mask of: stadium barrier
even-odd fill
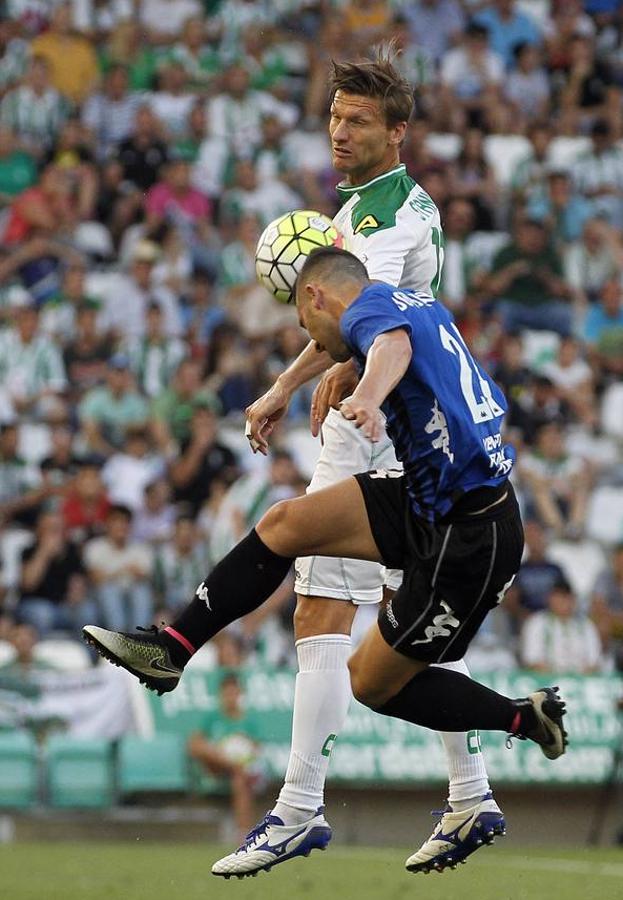
[[[186,740],[193,731],[202,730],[207,735],[223,733],[219,703],[219,684],[224,672],[187,671],[175,692],[159,697],[141,688],[135,680],[107,666],[87,674],[81,688],[87,698],[93,694],[101,705],[95,720],[90,704],[84,701],[76,674],[67,675],[70,691],[63,691],[63,676],[48,674],[41,682],[38,698],[27,698],[29,720],[0,726],[0,809],[28,809],[42,804],[57,808],[104,808],[140,795],[175,796],[220,795],[228,792],[226,780],[208,775],[186,755]],[[532,743],[515,741],[509,751],[504,734],[469,732],[467,738],[471,752],[486,751],[488,771],[495,784],[576,787],[604,784],[611,774],[614,750],[622,744],[623,728],[616,704],[623,690],[620,677],[612,675],[577,676],[563,675],[555,678],[568,705],[569,750],[564,757],[552,763]],[[436,733],[376,714],[353,701],[344,730],[328,749],[332,754],[329,782],[351,788],[376,786],[382,788],[427,786],[446,782],[446,764]],[[261,769],[267,781],[279,783],[287,766],[295,672],[254,667],[239,673],[245,687],[248,716],[244,717],[259,745]],[[533,673],[514,671],[487,674],[480,679],[507,696],[524,696],[544,680]],[[123,716],[124,732],[133,717],[137,733],[85,735],[83,731],[119,721],[119,709],[133,708],[133,716]],[[41,722],[53,721],[56,730],[66,704],[65,734],[41,732]],[[38,724],[38,741],[27,728],[33,722]]]

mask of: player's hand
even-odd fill
[[[268,453],[268,439],[274,429],[275,424],[280,420],[287,411],[291,397],[278,380],[268,391],[245,410],[247,421],[245,432],[254,453],[260,451],[265,457]]]
[[[312,396],[310,415],[310,427],[313,437],[317,436],[330,408],[338,409],[341,401],[346,397],[352,394],[358,384],[359,378],[354,361],[350,360],[344,363],[337,363],[327,370],[321,378]]]
[[[363,397],[359,398],[354,394],[341,402],[339,406],[340,412],[344,418],[353,422],[372,443],[380,440],[383,430],[383,421],[379,406]]]

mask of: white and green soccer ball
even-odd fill
[[[308,255],[316,248],[332,246],[344,247],[343,237],[328,216],[314,210],[295,210],[276,219],[269,224],[259,238],[255,256],[256,274],[260,283],[270,291],[278,302],[288,304],[294,302],[293,289],[298,275]]]

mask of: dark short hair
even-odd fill
[[[489,30],[486,25],[482,24],[472,18],[468,23],[464,30],[464,34],[468,37],[489,37]]]
[[[567,594],[572,594],[573,592],[572,587],[568,580],[563,575],[559,575],[551,586],[550,592],[556,591]]]
[[[231,670],[226,670],[219,682],[219,691],[228,686],[234,685],[242,690],[242,684],[240,678],[236,672]]]
[[[133,514],[130,508],[122,504],[113,504],[109,507],[106,519],[110,519],[114,516],[122,516],[127,520],[125,521],[132,522]]]
[[[392,127],[402,122],[407,122],[413,113],[414,105],[413,87],[397,70],[393,63],[393,44],[378,49],[373,59],[356,62],[345,62],[331,61],[331,72],[329,78],[329,96],[332,103],[337,92],[341,91],[345,93],[379,100],[388,126]]]
[[[367,271],[363,263],[351,252],[333,246],[313,250],[306,259],[301,269],[294,286],[293,294],[296,299],[299,284],[313,274],[319,277],[330,277],[341,276],[347,278],[351,278],[363,283],[369,280]]]
[[[515,60],[519,60],[520,57],[526,49],[534,46],[531,42],[523,40],[514,45],[512,49],[512,53]]]
[[[597,119],[592,126],[591,131],[591,136],[609,136],[613,133],[610,125],[608,121],[604,119]]]

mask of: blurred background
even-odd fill
[[[413,82],[417,109],[402,152],[409,171],[440,207],[447,242],[440,297],[452,311],[467,343],[509,397],[508,433],[519,449],[514,479],[526,526],[526,560],[504,604],[491,615],[468,654],[472,670],[504,693],[519,695],[555,675],[568,699],[571,748],[554,766],[523,745],[507,752],[502,737],[484,738],[492,781],[506,791],[523,839],[584,841],[590,803],[608,811],[594,840],[615,841],[623,814],[613,799],[623,740],[617,707],[623,655],[623,5],[616,0],[83,0],[4,0],[0,10],[0,780],[0,837],[43,835],[82,814],[81,834],[142,817],[156,837],[171,824],[207,829],[213,840],[233,841],[256,817],[286,770],[294,673],[291,578],[263,608],[230,628],[196,656],[176,693],[158,700],[108,664],[98,665],[78,638],[85,621],[121,630],[171,621],[212,567],[275,501],[304,492],[319,450],[306,425],[312,386],[299,392],[267,458],[251,455],[243,433],[245,407],[265,390],[307,343],[291,308],[279,306],[255,281],[253,254],[259,233],[272,218],[299,206],[334,214],[337,208],[326,128],[328,61],[367,55],[378,41],[396,39],[401,70]],[[330,773],[330,810],[346,841],[392,841],[443,788],[446,768],[436,735],[372,715],[354,703],[346,731],[338,739]],[[583,828],[532,816],[544,785],[557,785],[562,808],[584,810]],[[371,826],[370,791],[388,819],[382,836]],[[356,635],[361,635],[376,613],[367,607],[357,614]]]

